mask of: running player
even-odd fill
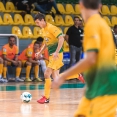
[[[53,78],[57,78],[59,75],[59,70],[63,65],[62,58],[63,60],[63,48],[62,48],[64,40],[61,30],[59,29],[55,26],[46,22],[45,20],[45,16],[43,14],[39,13],[35,16],[35,19],[34,19],[37,26],[41,27],[43,31],[43,35],[47,46],[48,46],[49,56],[49,62],[46,70],[44,74],[45,79],[44,96],[36,102],[43,104],[45,103],[49,103],[50,94],[51,84],[51,80],[50,76],[52,75]],[[40,53],[44,50],[46,46],[45,46]]]
[[[83,45],[85,54],[85,58],[77,63],[75,66],[68,70],[61,76],[57,79],[54,80],[53,87],[57,88],[64,82],[65,78],[69,76],[77,73],[81,73],[85,71],[84,75],[86,84],[86,90],[85,95],[82,99],[79,106],[77,111],[76,112],[75,117],[115,117],[117,105],[117,75],[114,58],[115,47],[113,38],[112,33],[110,28],[100,15],[98,14],[98,10],[100,6],[100,0],[80,0],[80,5],[81,11],[80,9],[83,18],[85,22],[84,36],[84,40]]]
[[[16,66],[17,67],[16,70],[16,77],[15,81],[21,81],[22,83],[23,80],[19,78],[21,70],[21,67],[19,66],[18,57],[18,47],[15,45],[16,41],[15,37],[14,36],[10,36],[8,40],[8,44],[4,45],[2,49],[2,57],[4,61],[3,74],[3,79],[1,79],[5,82],[9,82],[8,81],[6,77],[7,71],[7,65]]]

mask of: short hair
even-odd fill
[[[34,21],[38,19],[39,20],[41,21],[43,18],[45,21],[45,15],[41,13],[39,13],[35,15],[34,20]]]
[[[10,38],[14,38],[16,41],[16,37],[14,36],[9,36],[8,38],[10,41]]]
[[[45,41],[44,40],[42,37],[38,37],[36,41],[41,42]]]
[[[116,29],[117,27],[117,25],[114,25],[114,29]]]
[[[77,17],[80,21],[80,19],[78,16],[74,16],[74,21]]]
[[[85,8],[89,9],[93,9],[94,10],[98,9],[101,2],[101,0],[80,0],[83,4],[85,7]]]

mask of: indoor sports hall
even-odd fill
[[[79,105],[81,99],[84,95],[85,89],[85,84],[83,79],[83,74],[79,75],[74,75],[66,79],[66,81],[62,84],[58,90],[51,88],[50,99],[50,103],[40,104],[36,101],[43,95],[44,91],[44,82],[45,84],[43,69],[41,65],[39,65],[39,75],[40,81],[33,81],[34,77],[33,67],[31,67],[30,76],[31,81],[25,81],[26,70],[24,67],[21,69],[20,79],[25,80],[22,82],[15,82],[16,66],[8,65],[7,66],[6,76],[7,82],[0,80],[0,117],[57,117],[73,117],[75,112]],[[8,43],[9,36],[15,37],[16,41],[16,45],[19,51],[18,56],[30,45],[28,44],[34,43],[38,37],[43,37],[43,33],[42,29],[35,24],[34,18],[37,13],[40,12],[36,7],[37,4],[34,3],[33,0],[0,0],[0,55],[4,45]],[[74,25],[74,16],[78,17],[81,22],[81,27],[83,30],[85,25],[81,15],[79,4],[79,0],[52,0],[56,1],[56,5],[59,11],[57,11],[55,6],[52,6],[50,13],[45,12],[45,21],[59,28],[62,33],[64,38],[69,28]],[[115,42],[117,35],[117,0],[102,0],[102,6],[100,10],[100,14],[112,30],[115,37]],[[63,47],[63,61],[64,65],[61,67],[60,72],[61,74],[69,68],[70,59],[69,44],[64,40]],[[24,99],[20,96],[25,92],[30,92],[32,99],[28,102],[24,102]],[[25,11],[20,9],[24,7],[24,6],[18,9],[18,4],[22,1],[22,5],[26,4],[27,9]],[[80,56],[80,60],[84,58],[83,48]],[[115,56],[116,60],[115,61],[117,65],[117,49],[115,49]],[[52,83],[54,80],[54,78],[51,78]],[[81,35],[82,38],[85,35]],[[29,5],[27,8],[27,4]],[[35,1],[36,2],[39,0]]]

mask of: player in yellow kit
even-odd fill
[[[85,22],[84,37],[83,46],[85,54],[85,58],[77,63],[75,66],[63,73],[59,78],[54,80],[53,87],[53,88],[57,88],[64,82],[65,78],[71,75],[78,73],[84,72],[84,76],[86,84],[86,90],[85,95],[82,99],[78,108],[78,109],[75,114],[75,117],[115,117],[116,112],[117,108],[117,73],[115,65],[115,56],[114,58],[115,52],[115,48],[114,41],[110,27],[107,24],[102,17],[98,14],[98,10],[100,6],[100,0],[81,0],[80,3],[81,13]]]
[[[46,45],[47,45],[49,53],[49,62],[46,70],[44,74],[45,80],[45,85],[44,96],[36,102],[43,104],[45,103],[49,103],[50,92],[51,86],[51,80],[50,76],[52,75],[53,78],[57,78],[59,74],[59,70],[63,65],[62,58],[63,60],[63,48],[62,48],[64,40],[61,30],[59,29],[55,26],[46,22],[45,20],[45,16],[43,14],[39,13],[35,16],[35,21],[36,25],[42,28],[43,37],[44,37]],[[41,50],[40,54],[43,51],[46,46]]]

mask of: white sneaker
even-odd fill
[[[0,81],[4,83],[7,83],[9,81],[5,78],[1,78]]]
[[[15,81],[18,82],[23,82],[25,80],[19,79],[21,78],[16,78]]]

